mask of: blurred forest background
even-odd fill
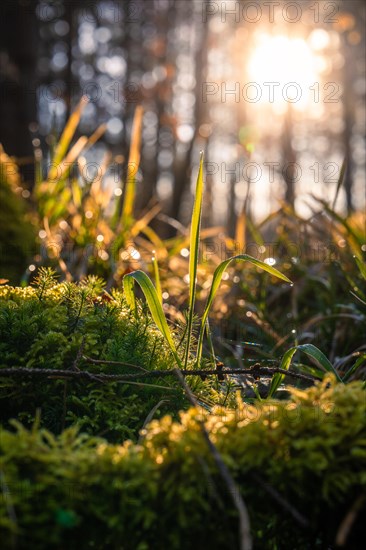
[[[189,221],[192,197],[191,188],[201,148],[206,150],[206,190],[204,224],[224,225],[233,237],[236,218],[244,206],[254,219],[261,219],[280,207],[285,198],[302,216],[308,213],[309,192],[330,201],[334,197],[343,158],[348,160],[346,179],[336,205],[343,214],[365,206],[365,2],[355,0],[324,2],[247,2],[205,2],[201,0],[151,0],[49,1],[3,0],[1,4],[0,41],[1,78],[0,141],[8,154],[17,158],[22,170],[25,198],[32,186],[35,154],[47,165],[49,152],[82,94],[89,98],[78,129],[79,134],[91,134],[101,125],[106,125],[104,136],[85,154],[91,172],[110,154],[110,168],[103,185],[116,186],[125,168],[134,111],[139,103],[144,106],[141,163],[139,171],[137,211],[141,211],[156,197],[163,206],[160,224],[166,215],[185,224]],[[296,82],[301,91],[301,100],[294,102],[283,100],[284,86],[288,97],[294,97],[297,88],[285,88],[289,82]],[[270,102],[268,82],[276,82],[274,102]],[[172,231],[164,222],[160,233]]]

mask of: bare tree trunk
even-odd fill
[[[0,6],[0,57],[2,77],[1,84],[0,119],[1,123],[0,140],[8,154],[20,157],[32,156],[33,152],[29,127],[30,123],[36,121],[36,89],[35,72],[37,56],[38,32],[38,22],[35,11],[37,2],[31,1],[25,5],[21,2],[14,0],[2,2]],[[31,175],[27,170],[27,179],[32,180]]]
[[[283,176],[286,184],[285,197],[286,202],[292,207],[294,208],[295,198],[295,181],[296,173],[295,168],[296,158],[296,154],[292,146],[292,112],[290,104],[289,106],[286,115],[282,140],[282,154],[284,165]]]
[[[347,212],[349,213],[353,210],[352,193],[353,171],[353,163],[351,145],[352,131],[352,127],[354,123],[354,100],[352,87],[347,84],[351,83],[354,77],[354,69],[351,60],[351,52],[345,36],[342,35],[342,44],[345,55],[346,61],[343,68],[343,107],[344,111],[343,116],[344,123],[343,140],[345,151],[345,157],[347,160],[347,168],[344,181],[344,187],[346,198],[346,204]]]
[[[207,47],[207,27],[201,21],[202,29],[202,34],[199,48],[197,49],[198,53],[196,60],[195,72],[196,84],[195,96],[196,96],[194,121],[196,130],[195,134],[190,141],[184,154],[180,157],[176,157],[174,165],[174,185],[172,201],[170,211],[170,216],[175,219],[179,219],[180,212],[183,196],[190,181],[191,165],[191,158],[194,142],[202,120],[202,105],[200,101],[204,70],[206,65]]]

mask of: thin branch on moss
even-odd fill
[[[95,364],[123,365],[141,369],[144,372],[138,373],[114,374],[96,373],[92,373],[88,371],[76,371],[69,369],[55,369],[33,368],[22,367],[0,368],[0,377],[24,376],[37,377],[68,378],[72,378],[89,379],[104,382],[126,381],[143,377],[148,377],[157,378],[170,376],[174,376],[174,370],[159,370],[147,371],[141,367],[127,363],[93,360],[91,361]],[[180,373],[184,376],[200,376],[204,377],[210,375],[214,376],[233,375],[250,375],[256,377],[265,376],[267,377],[277,373],[283,374],[301,380],[313,383],[317,378],[278,368],[258,367],[254,367],[246,369],[242,369],[188,370],[181,370]]]
[[[238,511],[240,527],[240,550],[252,550],[252,541],[250,531],[250,523],[248,511],[238,487],[235,482],[215,445],[211,440],[208,432],[202,420],[198,420],[204,437],[212,454],[221,475],[228,488],[233,501]],[[181,371],[177,367],[174,371],[179,381],[184,389],[188,399],[194,407],[198,407],[199,405],[196,398],[187,384]]]
[[[140,366],[126,362],[115,361],[101,360],[94,359],[84,355],[83,359],[92,364],[101,365],[106,365],[123,366],[138,369],[144,372],[149,372],[149,371]]]
[[[288,511],[297,522],[300,525],[305,528],[309,526],[309,521],[291,504],[271,485],[265,481],[257,474],[252,473],[253,479],[277,502],[286,510]]]

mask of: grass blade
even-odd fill
[[[245,206],[244,206],[241,211],[240,215],[237,219],[235,231],[235,242],[238,246],[239,247],[239,251],[244,251],[245,249],[246,241],[245,243],[246,231],[246,218],[247,220],[246,210]]]
[[[181,362],[178,356],[174,341],[166,320],[164,312],[154,285],[146,273],[140,270],[137,270],[124,276],[123,283],[126,300],[132,310],[136,310],[136,301],[134,291],[134,282],[136,281],[139,285],[145,296],[150,312],[155,323],[165,338],[179,366],[181,367]]]
[[[297,350],[297,347],[293,347],[286,351],[279,366],[282,370],[288,370],[291,364],[292,359],[295,354]],[[275,393],[281,384],[286,375],[277,373],[272,378],[270,387],[267,398],[272,398]]]
[[[292,283],[286,276],[273,267],[246,254],[241,254],[232,257],[220,263],[214,273],[210,291],[206,302],[202,318],[197,350],[196,361],[197,365],[201,359],[205,324],[214,299],[221,282],[224,273],[230,263],[235,260],[247,261],[267,272],[289,283]]]
[[[152,263],[153,263],[154,274],[156,290],[157,295],[159,299],[160,304],[164,303],[163,302],[161,285],[159,271],[158,262],[155,253],[155,251],[153,251]]]
[[[360,273],[365,280],[366,280],[366,263],[360,260],[359,258],[355,257],[355,260],[359,269]]]
[[[351,376],[357,371],[359,367],[365,363],[366,359],[366,354],[362,354],[350,368],[346,373],[343,378],[343,382],[344,382],[348,381]]]
[[[51,181],[57,179],[58,173],[58,168],[65,156],[80,120],[83,111],[88,102],[88,98],[85,96],[83,96],[74,112],[71,115],[67,123],[59,141],[56,147],[50,170],[47,179]]]
[[[200,164],[196,183],[195,198],[193,207],[191,223],[190,240],[189,280],[189,307],[187,329],[187,338],[184,363],[185,368],[187,367],[190,345],[193,320],[196,291],[196,283],[198,260],[199,252],[200,234],[201,218],[203,191],[203,160],[204,156],[201,152]]]
[[[123,205],[120,223],[123,231],[132,223],[133,210],[135,199],[135,191],[136,177],[140,162],[141,134],[142,134],[143,106],[138,106],[135,111],[132,128],[131,139],[127,170],[126,182],[123,201]]]
[[[290,366],[293,357],[298,350],[304,353],[315,360],[318,366],[320,366],[321,370],[327,372],[331,372],[336,375],[337,381],[342,382],[342,380],[339,374],[327,358],[317,347],[312,344],[304,344],[290,348],[286,353],[285,353],[280,364],[280,368],[284,370],[288,370]],[[284,379],[285,375],[277,373],[273,376],[270,387],[268,398],[272,397]]]

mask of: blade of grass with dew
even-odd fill
[[[148,275],[140,270],[137,270],[124,276],[123,280],[123,284],[126,300],[132,310],[136,311],[136,301],[134,291],[134,282],[136,281],[139,285],[145,296],[152,317],[156,325],[165,338],[176,360],[179,367],[181,368],[181,362],[178,356],[174,341],[168,325],[166,319],[165,315],[156,290]]]
[[[135,191],[136,177],[140,162],[141,134],[142,134],[143,106],[138,106],[135,111],[133,123],[132,127],[131,140],[127,169],[126,181],[124,194],[122,211],[120,221],[120,226],[123,231],[132,224],[132,220],[135,198]]]
[[[327,358],[317,347],[312,344],[303,344],[291,348],[285,353],[279,366],[282,370],[288,370],[291,364],[293,357],[298,350],[301,351],[310,357],[314,359],[323,372],[331,372],[336,375],[337,381],[342,382],[342,380],[339,374]],[[285,376],[284,374],[277,373],[273,376],[268,394],[268,398],[272,397],[282,382]]]
[[[204,331],[206,321],[214,299],[221,282],[223,274],[229,265],[233,260],[247,261],[274,276],[278,277],[286,282],[291,283],[291,280],[289,279],[275,268],[246,254],[240,254],[232,257],[222,262],[215,270],[213,277],[209,294],[205,306],[201,321],[201,325],[197,349],[196,360],[196,365],[198,365],[202,355],[202,351]]]
[[[189,278],[189,306],[187,328],[187,337],[184,362],[184,366],[187,368],[190,347],[191,335],[193,323],[194,309],[196,293],[196,282],[198,261],[200,238],[201,216],[203,192],[203,160],[204,156],[202,151],[201,155],[199,169],[197,177],[194,202],[191,221],[190,240]]]

